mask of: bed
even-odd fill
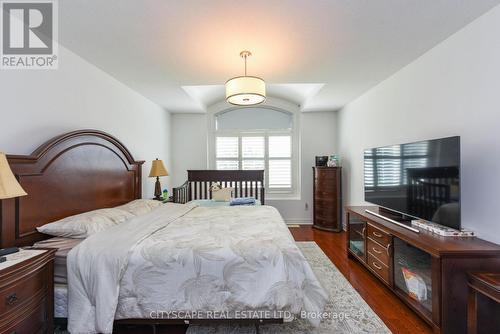
[[[181,186],[173,189],[173,201],[176,203],[186,203],[195,200],[202,200],[206,201],[212,199],[212,194],[211,187],[215,182],[225,188],[229,187],[234,188],[234,197],[253,197],[263,205],[265,202],[264,170],[187,170],[188,180]]]
[[[231,319],[236,321],[257,323],[280,322],[301,311],[320,312],[327,298],[276,209],[264,205],[252,207],[201,207],[193,203],[181,204],[169,203],[80,241],[56,240],[38,232],[36,228],[62,218],[98,209],[116,207],[141,198],[141,161],[135,161],[127,148],[114,137],[100,131],[82,130],[60,136],[43,145],[30,156],[8,156],[10,167],[29,196],[1,201],[1,247],[31,245],[36,242],[64,244],[60,251],[67,254],[68,287],[60,280],[56,286],[56,314],[64,315],[63,295],[69,295],[70,328],[77,332],[111,332],[113,323],[146,323],[150,324],[193,323]],[[215,178],[198,182],[225,181],[238,183],[240,191],[255,189],[254,195],[264,202],[262,183],[256,186],[241,186],[247,180],[224,176],[219,170]],[[193,194],[210,194],[207,188],[187,187],[194,193],[187,199],[201,198]],[[223,311],[222,318],[209,314],[212,310]],[[182,311],[184,316],[163,313],[165,311]],[[235,312],[258,311],[244,317]],[[162,310],[161,315],[150,313]],[[80,316],[71,317],[72,312]]]

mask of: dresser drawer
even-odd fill
[[[43,294],[46,288],[44,276],[46,275],[46,270],[39,270],[33,274],[24,277],[20,279],[13,284],[6,287],[1,288],[0,293],[0,314],[4,314],[8,312],[16,309],[26,303],[30,299],[36,295]]]
[[[367,240],[367,251],[372,254],[375,258],[384,264],[388,267],[389,267],[390,260],[389,253],[389,249],[385,247],[383,247],[376,242],[374,242],[370,236]]]
[[[315,197],[318,198],[335,198],[337,193],[336,192],[334,189],[327,189],[319,190],[317,189],[315,193]]]
[[[323,197],[319,197],[315,196],[314,199],[314,203],[315,207],[320,208],[329,208],[333,209],[334,207],[336,210],[337,200],[335,197],[331,198]]]
[[[391,238],[390,234],[387,233],[378,228],[377,228],[370,224],[368,224],[367,231],[367,236],[381,245],[387,248],[388,246],[391,242]]]
[[[318,206],[317,204],[315,208],[314,206],[314,213],[316,216],[329,217],[336,217],[337,214],[336,209],[335,207],[329,206],[331,207],[323,206]]]
[[[325,219],[325,218],[320,216],[316,216],[314,219],[314,224],[327,227],[325,226],[330,226],[332,221],[331,219]]]
[[[47,316],[46,303],[43,299],[37,306],[30,311],[26,311],[22,316],[16,318],[15,322],[5,328],[6,329],[0,333],[17,334],[37,334],[46,333],[48,328],[47,323],[48,321]]]
[[[387,283],[389,283],[390,279],[389,278],[390,274],[389,273],[389,267],[384,264],[379,260],[369,253],[368,252],[368,256],[367,261],[370,268],[381,278]]]
[[[316,182],[329,181],[335,181],[338,179],[338,175],[337,171],[333,170],[324,170],[320,172],[315,174],[315,180]]]
[[[337,221],[336,216],[332,214],[322,214],[316,213],[314,217],[317,220],[327,221],[328,222]]]

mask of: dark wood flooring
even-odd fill
[[[346,233],[334,233],[321,231],[313,229],[309,226],[302,226],[290,229],[296,241],[315,241],[366,302],[383,321],[393,333],[403,333],[410,334],[414,333],[423,334],[432,332],[431,328],[371,274],[356,261],[347,258],[346,241]],[[153,333],[152,328],[147,326],[140,327],[136,326],[120,326],[116,332],[122,334],[135,333]],[[156,333],[167,333],[172,334],[185,333],[187,326],[162,326],[158,328]]]
[[[366,302],[382,320],[393,333],[404,333],[408,334],[417,333],[432,333],[432,329],[380,282],[367,270],[356,261],[347,257],[347,248],[346,232],[334,233],[321,231],[314,229],[309,226],[302,226],[297,228],[290,228],[291,231],[296,241],[315,241]]]

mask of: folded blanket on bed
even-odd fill
[[[242,197],[238,198],[235,198],[231,199],[230,204],[230,206],[243,205],[255,205],[256,201],[257,200],[253,197]]]

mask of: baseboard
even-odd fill
[[[312,221],[308,219],[294,218],[288,218],[290,219],[285,219],[285,223],[289,225],[312,225]]]

